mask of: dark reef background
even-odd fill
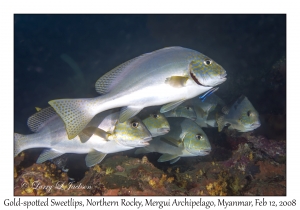
[[[14,132],[29,133],[26,123],[28,117],[35,112],[34,107],[46,107],[49,100],[60,98],[94,97],[98,96],[93,87],[97,79],[105,73],[118,65],[132,58],[151,51],[170,46],[181,46],[196,50],[210,57],[223,66],[227,72],[227,81],[221,85],[216,94],[229,103],[242,94],[247,96],[261,115],[265,117],[266,122],[275,121],[280,124],[272,126],[280,129],[280,135],[285,137],[286,111],[286,75],[285,66],[286,44],[286,15],[282,14],[254,15],[203,15],[197,14],[181,15],[177,14],[171,15],[59,15],[55,14],[44,15],[14,14]],[[270,128],[263,126],[258,129],[275,138],[278,134]],[[62,57],[72,58],[76,62],[78,71],[74,70]],[[277,115],[276,119],[270,117]]]

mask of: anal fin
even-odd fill
[[[178,155],[164,154],[162,155],[161,155],[157,161],[160,162],[164,162],[172,160],[178,158]]]
[[[95,165],[99,163],[104,159],[107,154],[105,153],[100,152],[95,150],[91,150],[93,151],[89,152],[85,158],[85,160],[87,167],[90,167]]]
[[[179,157],[176,158],[172,160],[170,160],[170,164],[174,164],[176,162],[181,158]]]
[[[64,153],[61,152],[56,150],[51,149],[47,149],[43,151],[38,158],[36,162],[37,163],[42,163],[48,160],[50,160],[60,156],[64,154]]]

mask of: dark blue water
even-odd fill
[[[96,80],[109,70],[126,61],[142,54],[168,46],[181,46],[196,50],[210,57],[224,67],[228,74],[226,82],[222,84],[216,94],[229,103],[238,98],[242,94],[246,95],[260,114],[264,125],[256,131],[274,138],[279,135],[271,135],[277,132],[285,139],[286,93],[285,65],[286,45],[286,15],[14,15],[14,112],[15,132],[24,133],[29,133],[26,123],[28,117],[35,112],[34,107],[47,107],[49,100],[60,98],[97,97],[94,87]],[[75,71],[60,56],[66,55],[75,61],[81,72]],[[274,121],[280,125],[270,125]]]

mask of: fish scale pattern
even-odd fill
[[[66,126],[66,130],[68,135],[68,138],[71,139],[75,138],[80,131],[81,133],[81,131],[90,120],[89,116],[86,110],[88,109],[83,109],[86,100],[80,99],[70,99],[68,100],[60,100],[50,101],[49,103],[61,117],[63,120]]]
[[[28,118],[27,124],[29,128],[32,132],[37,132],[42,129],[46,122],[48,122],[51,118],[56,117],[57,117],[57,113],[55,111],[52,107],[48,107],[46,108],[41,110],[36,113]]]
[[[99,78],[95,84],[95,88],[97,92],[101,94],[105,94],[109,92],[110,90],[110,86],[118,75],[123,71],[123,69],[135,60],[140,57],[139,55],[139,57],[132,59],[118,66],[105,74],[100,78]]]

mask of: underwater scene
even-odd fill
[[[166,15],[134,14],[14,14],[14,196],[71,196],[215,196],[286,196],[286,22],[286,14],[222,14],[170,14]]]

